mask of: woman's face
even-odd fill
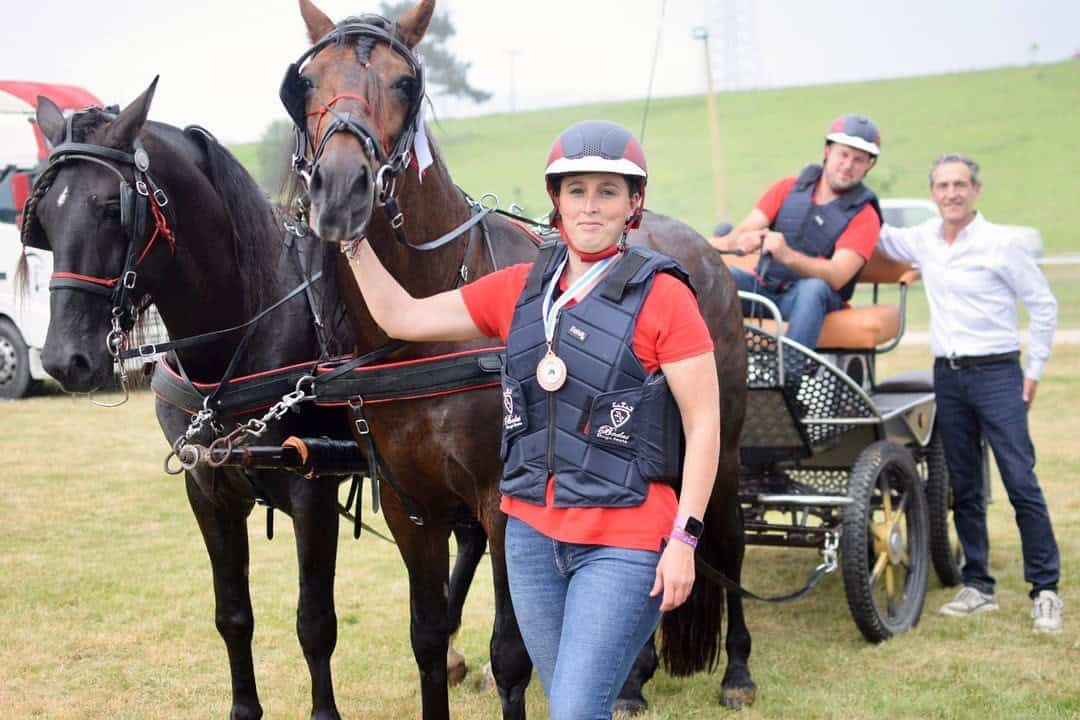
[[[628,181],[621,175],[610,173],[585,173],[566,176],[562,179],[558,194],[559,208],[565,231],[576,248],[582,252],[591,253],[600,251],[616,243],[624,230],[628,218],[637,208],[641,201],[640,194],[630,195]]]

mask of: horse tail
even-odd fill
[[[664,613],[660,627],[660,658],[667,672],[676,677],[684,677],[703,671],[712,672],[717,666],[721,643],[722,623],[725,607],[724,591],[716,585],[699,577],[685,603],[674,610]]]

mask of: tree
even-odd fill
[[[429,87],[444,95],[467,98],[476,103],[484,102],[491,97],[491,93],[472,87],[466,77],[471,64],[457,59],[446,47],[445,43],[454,35],[456,31],[447,13],[439,11],[433,16],[424,38],[416,49],[422,57],[426,75],[426,82]],[[380,6],[384,17],[396,19],[415,4],[410,0],[401,0],[394,2],[383,1]]]

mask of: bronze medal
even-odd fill
[[[549,349],[537,366],[536,375],[538,383],[545,391],[552,392],[558,390],[565,382],[567,375],[566,364]]]

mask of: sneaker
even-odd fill
[[[993,594],[984,593],[971,586],[965,586],[957,594],[953,600],[941,607],[939,612],[944,615],[955,616],[967,616],[982,612],[997,610],[998,605]]]
[[[1060,633],[1063,629],[1063,619],[1062,614],[1063,602],[1055,591],[1043,590],[1034,599],[1031,615],[1033,619],[1033,631],[1047,633]]]

